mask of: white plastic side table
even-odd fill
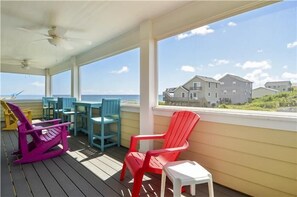
[[[209,195],[210,197],[214,197],[213,184],[212,180],[212,176],[209,172],[196,162],[187,160],[182,160],[184,161],[180,161],[170,162],[165,165],[164,165],[162,173],[161,188],[161,197],[164,197],[165,191],[166,175],[172,181],[173,185],[173,191],[174,197],[180,197],[181,195],[181,187],[186,185],[190,185],[191,195],[195,195],[195,185],[198,184],[204,183],[208,183]]]

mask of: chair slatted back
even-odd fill
[[[18,122],[18,126],[20,126],[26,128],[26,130],[30,130],[34,128],[33,127],[32,125],[25,115],[22,111],[18,106],[11,103],[7,102],[7,104],[11,110],[18,119],[19,120]],[[26,132],[24,131],[19,129],[19,132]]]
[[[165,137],[163,145],[163,148],[179,147],[184,145],[185,143],[188,139],[195,126],[200,119],[199,115],[193,112],[189,111],[178,111],[180,112],[175,112],[172,117],[167,131]],[[168,155],[172,161],[176,160],[179,154],[175,154],[177,155]]]
[[[59,98],[61,97],[58,98],[57,108],[63,112],[68,111],[69,111],[74,108],[74,107],[73,103],[76,102],[76,98],[72,97],[68,98],[64,97]]]
[[[13,121],[17,121],[18,120],[16,116],[14,115],[9,107],[5,101],[1,100],[1,105],[3,109],[4,117],[6,113],[8,115],[12,118]]]
[[[54,99],[54,97],[42,97],[42,101],[43,107],[48,107],[48,100]]]
[[[102,117],[111,116],[117,115],[119,119],[120,117],[120,99],[102,99],[102,103],[101,114]]]

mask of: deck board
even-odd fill
[[[12,181],[10,174],[10,168],[8,164],[8,159],[6,153],[6,148],[3,142],[1,142],[1,184],[5,185],[5,187],[1,187],[1,196],[13,196],[14,194],[13,186]],[[2,138],[1,141],[3,140]]]
[[[17,165],[12,163],[17,157],[10,154],[18,148],[17,132],[1,132],[1,168],[2,172],[1,177],[1,196],[9,197],[18,196],[74,196],[105,196],[109,197],[124,196],[131,196],[131,192],[133,185],[133,180],[131,174],[127,171],[124,181],[119,180],[123,160],[127,150],[126,148],[112,147],[107,149],[103,155],[97,148],[89,147],[86,135],[82,135],[75,137],[71,136],[68,138],[70,150],[62,156],[42,161],[29,164]],[[143,183],[140,195],[144,197],[159,196],[160,192],[160,175],[152,174],[146,174]],[[215,196],[222,197],[244,197],[245,195],[216,184],[214,184],[215,191]],[[201,184],[196,186],[196,194],[202,197],[208,196],[208,189],[207,184]],[[172,183],[167,179],[166,196],[172,196]],[[186,187],[187,193],[183,193],[183,196],[190,196],[188,187]]]
[[[32,194],[30,188],[27,183],[26,178],[22,170],[22,166],[18,164],[13,164],[13,162],[17,157],[14,155],[10,155],[17,149],[14,149],[13,142],[12,140],[14,140],[14,133],[12,132],[8,132],[3,135],[2,134],[3,141],[5,145],[7,153],[8,162],[11,168],[11,172],[12,182],[17,196],[22,197],[27,197],[32,196]]]

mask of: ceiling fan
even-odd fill
[[[27,69],[30,69],[29,64],[28,60],[29,61],[28,59],[24,59],[20,62],[21,64],[21,68],[29,70]]]
[[[62,27],[52,26],[48,29],[47,34],[46,34],[35,31],[28,28],[17,28],[19,29],[28,32],[30,32],[44,36],[45,38],[38,40],[32,41],[35,42],[45,40],[46,40],[52,45],[56,46],[60,46],[66,49],[70,50],[74,48],[69,42],[70,41],[80,42],[81,43],[87,45],[91,45],[92,43],[93,42],[83,39],[77,38],[73,38],[65,36],[67,29],[66,29]]]
[[[27,58],[23,59],[9,58],[3,57],[5,58],[1,58],[3,62],[9,64],[9,65],[13,65],[22,66],[20,67],[27,70],[30,69],[31,65],[35,64],[35,61],[34,61],[30,59],[25,59]]]

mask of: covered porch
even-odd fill
[[[19,36],[20,32],[10,25],[1,28],[7,40],[2,40],[2,49],[1,56],[13,56],[16,48],[20,54],[24,53],[30,58],[31,52],[40,55],[40,62],[38,66],[27,69],[1,61],[1,72],[44,76],[45,85],[44,96],[52,96],[52,80],[54,75],[67,71],[71,71],[71,96],[81,99],[81,79],[80,69],[89,63],[104,59],[132,49],[139,48],[139,70],[140,104],[125,104],[121,106],[122,120],[121,130],[122,134],[121,143],[122,148],[109,148],[103,155],[98,149],[89,147],[85,136],[69,137],[70,149],[64,156],[36,163],[23,165],[13,165],[11,153],[17,148],[17,132],[1,132],[1,196],[130,196],[132,183],[128,176],[123,183],[119,181],[119,175],[124,155],[128,149],[131,135],[142,134],[158,134],[164,132],[168,126],[170,117],[174,111],[183,110],[190,110],[201,115],[201,120],[197,125],[189,139],[190,148],[181,155],[180,159],[188,159],[196,161],[212,173],[215,183],[215,196],[270,196],[296,196],[297,172],[297,117],[295,113],[275,112],[266,112],[204,108],[165,106],[158,105],[158,72],[157,41],[222,19],[269,5],[278,1],[178,1],[160,5],[156,2],[149,6],[145,3],[141,5],[142,9],[156,9],[152,14],[142,15],[138,12],[131,18],[126,19],[132,23],[126,23],[120,26],[120,20],[111,26],[107,21],[112,21],[114,15],[120,16],[120,12],[115,2],[102,1],[100,5],[90,1],[86,6],[86,11],[93,10],[92,14],[98,13],[98,9],[103,12],[106,7],[116,8],[105,20],[105,25],[98,28],[96,18],[92,20],[93,24],[91,34],[95,45],[89,46],[82,46],[77,50],[58,53],[49,53],[47,45],[39,51],[32,51],[19,47],[20,43],[25,44],[34,41],[36,37]],[[41,7],[39,15],[46,6],[35,2],[22,2],[27,6],[20,6],[15,3],[1,2],[2,10],[7,20],[1,25],[10,23],[19,26],[32,24],[23,24],[13,23],[14,18],[37,18],[41,16],[18,15],[18,10],[24,8],[25,12],[32,13],[31,6],[36,5]],[[155,175],[149,175],[143,183],[142,196],[159,196],[160,190],[160,177]],[[23,109],[31,109],[33,118],[42,118],[42,100],[12,100]],[[145,142],[140,144],[140,151],[161,147],[159,142],[151,143]],[[197,195],[208,196],[207,185],[200,185],[196,187]],[[70,6],[66,4],[52,6],[57,12],[66,13],[63,9],[69,11]],[[130,1],[127,10],[134,11]],[[49,58],[61,55],[58,63],[55,58]],[[8,86],[5,81],[1,81],[2,85]],[[172,194],[168,188],[165,194]],[[90,15],[81,12],[85,17]],[[43,51],[48,52],[44,56]]]

